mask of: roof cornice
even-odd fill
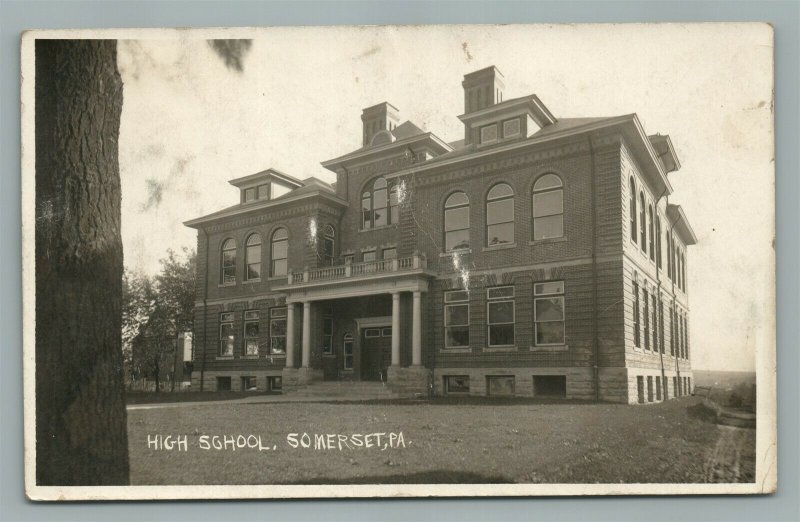
[[[668,204],[666,210],[672,226],[673,228],[677,229],[686,245],[693,245],[697,243],[697,237],[690,224],[683,209],[680,205]]]
[[[428,141],[437,146],[444,152],[453,151],[452,147],[432,133],[430,132],[413,136],[376,147],[372,147],[362,148],[337,158],[321,162],[322,167],[335,172],[336,167],[345,163],[367,158],[374,155],[378,155],[391,150],[408,146],[421,141]]]
[[[638,136],[646,154],[650,158],[652,167],[666,189],[667,194],[671,193],[673,189],[648,139],[636,114],[630,114],[609,118],[601,121],[550,133],[538,137],[534,135],[527,139],[496,147],[439,161],[433,160],[426,162],[386,175],[387,179],[447,166],[451,166],[464,162],[522,149],[557,140],[590,132],[603,130],[615,126],[630,125]]]
[[[340,207],[344,208],[349,206],[348,202],[332,194],[321,191],[298,195],[292,196],[291,193],[274,200],[269,200],[259,203],[242,204],[205,216],[186,221],[183,224],[188,227],[199,229],[204,225],[228,219],[234,217],[238,217],[256,211],[271,210],[285,205],[285,204],[317,198],[322,198]]]

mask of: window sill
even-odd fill
[[[441,259],[442,258],[451,257],[455,255],[471,254],[472,253],[472,249],[468,248],[469,249],[462,249],[454,250],[438,254]]]
[[[512,249],[516,247],[518,243],[514,242],[515,243],[506,243],[498,245],[491,246],[487,246],[482,248],[482,252],[485,252],[499,250]]]
[[[274,358],[285,359],[287,355],[283,354],[269,354],[271,355],[266,355],[265,358],[270,359],[270,358]]]
[[[468,347],[463,347],[457,348],[453,347],[455,348],[444,348],[439,350],[439,353],[444,353],[442,354],[451,353],[471,353],[472,349]]]
[[[218,288],[228,287],[232,287],[236,286],[236,282],[231,282],[233,283],[222,283],[218,284]]]
[[[514,352],[518,351],[516,346],[510,346],[482,347],[482,351],[487,353],[498,352]]]
[[[364,233],[373,231],[390,229],[394,228],[395,229],[397,228],[397,224],[393,223],[393,224],[384,225],[365,229],[363,228],[359,229],[359,233]]]
[[[534,345],[530,347],[530,351],[535,352],[562,352],[570,350],[568,345],[546,345],[542,346]]]
[[[216,355],[215,360],[234,360],[234,356],[217,356]]]
[[[533,240],[529,241],[528,245],[536,245],[552,243],[556,243],[565,242],[569,240],[566,236],[562,236],[557,238],[549,238],[545,239]]]
[[[286,280],[288,279],[288,275],[284,275],[282,276],[272,276],[267,278],[267,281]],[[296,273],[300,274],[303,272],[298,272]]]
[[[260,356],[256,355],[245,355],[241,357],[241,359],[246,360],[258,360]]]
[[[243,281],[243,284],[250,284],[259,283],[262,281],[259,277],[258,279],[252,279]]]

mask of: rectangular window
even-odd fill
[[[352,370],[353,368],[354,357],[352,336],[348,333],[345,337],[343,344],[343,370]]]
[[[503,137],[506,138],[517,136],[520,134],[520,118],[514,118],[514,119],[503,121]]]
[[[673,395],[674,397],[678,397],[680,396],[680,392],[678,388],[678,381],[677,377],[672,377],[673,383]]]
[[[245,203],[253,201],[256,199],[256,188],[249,188],[244,190],[244,199]]]
[[[263,184],[258,186],[257,190],[258,194],[257,195],[258,199],[269,199],[269,184]]]
[[[640,305],[639,286],[637,281],[633,281],[634,303],[633,313],[634,347],[640,347]]]
[[[654,397],[653,392],[653,377],[651,376],[647,376],[647,398],[648,402],[653,402]]]
[[[644,381],[642,376],[637,376],[637,395],[638,403],[641,403],[640,404],[645,402],[644,395]]]
[[[374,251],[366,251],[362,253],[362,258],[363,262],[368,262],[375,261],[376,259],[376,252]]]
[[[480,130],[480,139],[481,143],[491,143],[497,141],[498,137],[498,131],[497,124],[492,124],[484,126]]]
[[[333,318],[329,317],[323,317],[323,338],[322,353],[325,355],[334,355],[333,338]]]
[[[470,389],[470,379],[468,375],[460,375],[458,376],[444,376],[445,393],[449,394],[460,393],[469,393]]]
[[[659,351],[663,352],[663,345],[658,344],[659,337],[657,333],[658,331],[657,303],[657,298],[655,294],[651,295],[652,301],[652,328],[653,346],[653,350],[658,352]]]
[[[384,327],[381,329],[381,333],[382,337],[387,338],[391,338],[392,336],[392,328],[390,327]]]
[[[286,352],[287,312],[287,307],[281,307],[270,309],[270,354],[275,355],[284,355]]]
[[[661,390],[662,392],[661,378],[660,376],[656,376],[655,380],[656,394],[656,400],[660,401],[661,399],[662,401],[662,395]]]
[[[233,312],[220,313],[220,322],[219,355],[225,357],[233,357],[234,351],[234,335]]]
[[[245,355],[250,356],[258,356],[259,352],[259,329],[260,325],[259,318],[259,311],[254,310],[244,312],[245,319],[244,326],[245,348]]]
[[[644,305],[644,344],[645,350],[650,350],[650,324],[649,301],[649,294],[646,288],[643,289]]]
[[[533,377],[533,391],[534,397],[561,398],[566,398],[566,375],[552,375],[548,376],[542,375],[538,375]]]
[[[452,291],[445,293],[444,297],[445,305],[445,346],[448,348],[469,347],[469,296],[467,291]]]
[[[487,396],[513,396],[515,392],[515,376],[486,376],[487,386]]]
[[[345,265],[350,264],[351,264],[354,262],[355,256],[352,254],[348,254],[343,257]]]
[[[271,376],[267,377],[268,389],[270,391],[280,391],[282,388],[282,376]]]
[[[659,337],[661,345],[661,353],[664,353],[665,348],[664,347],[664,303],[661,301],[659,311]]]
[[[257,384],[256,377],[252,376],[242,376],[241,379],[241,391],[253,392],[257,391]]]
[[[381,335],[381,329],[379,328],[367,328],[364,332],[364,337],[367,338],[379,338]]]
[[[534,338],[536,346],[561,345],[565,344],[565,320],[564,281],[553,281],[555,282],[534,283]]]
[[[217,386],[216,387],[217,391],[231,391],[231,377],[217,377],[216,382]]]
[[[385,248],[387,249],[383,249],[382,253],[383,259],[396,259],[397,257],[397,249],[395,248]]]
[[[515,315],[514,286],[507,286],[487,289],[487,295],[488,335],[490,347],[503,346],[513,346],[515,341],[514,329],[515,325]]]

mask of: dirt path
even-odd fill
[[[714,448],[710,452],[704,466],[705,481],[711,483],[723,483],[752,482],[754,478],[754,461],[755,429],[750,429],[719,425],[720,436]]]

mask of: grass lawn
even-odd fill
[[[711,480],[752,480],[752,473],[730,474],[726,468],[742,469],[753,463],[746,457],[754,452],[754,430],[740,430],[745,434],[719,448],[723,430],[698,414],[699,399],[690,397],[644,406],[475,400],[455,401],[360,403],[238,403],[190,405],[128,411],[131,476],[133,485],[171,484],[472,483],[634,483],[705,482]],[[351,434],[402,432],[404,447],[338,449],[338,439],[334,437],[335,449],[292,448],[287,441],[287,433],[314,434],[343,434],[353,444]],[[256,448],[205,450],[200,447],[201,436],[244,435],[259,435],[264,452]],[[147,435],[186,435],[187,451],[148,449]],[[723,457],[737,462],[715,462]]]

